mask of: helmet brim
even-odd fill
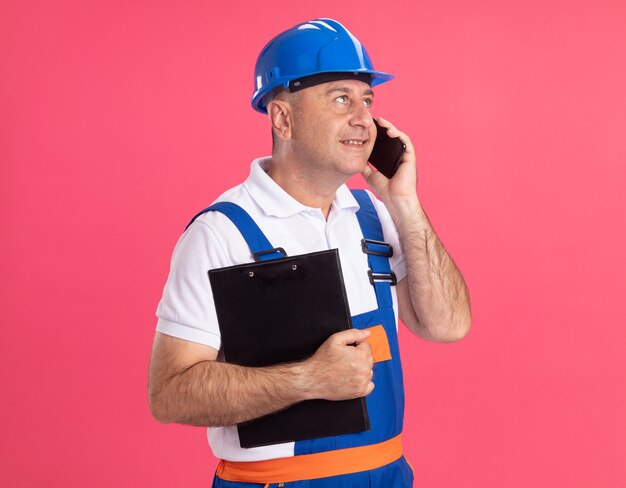
[[[270,93],[280,86],[292,92],[329,82],[344,79],[356,79],[367,82],[373,87],[394,79],[396,77],[392,74],[371,70],[360,70],[341,72],[330,70],[328,71],[317,71],[313,73],[306,74],[295,80],[289,76],[284,79],[277,79],[270,85],[265,87],[254,94],[251,101],[252,107],[260,113],[267,114],[267,109],[263,99]]]

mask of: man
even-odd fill
[[[465,336],[471,323],[468,293],[460,273],[433,230],[417,198],[415,153],[409,137],[380,116],[377,120],[390,137],[399,137],[407,146],[397,173],[389,180],[367,164],[377,132],[372,119],[373,87],[394,77],[375,70],[361,43],[339,23],[330,19],[319,19],[290,28],[268,43],[257,59],[253,108],[269,116],[274,144],[271,157],[253,161],[250,177],[242,184],[217,199],[235,203],[246,211],[269,241],[293,256],[336,247],[339,252],[354,328],[332,335],[308,360],[262,368],[249,368],[225,363],[220,353],[220,333],[206,270],[254,261],[239,225],[216,210],[200,215],[180,238],[173,256],[171,270],[157,314],[159,318],[150,369],[149,393],[152,412],[159,421],[209,426],[209,440],[215,455],[222,460],[213,483],[215,487],[280,486],[412,486],[412,472],[402,454],[400,439],[404,402],[396,331],[398,315],[411,332],[430,341],[454,341]],[[240,447],[235,424],[254,419],[309,399],[341,400],[365,397],[372,427],[366,432],[246,449]],[[368,231],[362,213],[370,208],[383,239],[390,244],[394,254],[381,257],[388,271],[368,279],[374,266],[369,248],[361,248],[361,240]],[[343,183],[360,172],[382,202],[367,193],[352,194]],[[382,323],[383,333],[375,342],[371,336]],[[383,358],[378,351],[380,341],[389,353]]]

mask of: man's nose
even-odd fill
[[[354,105],[352,116],[350,120],[350,125],[355,126],[361,126],[367,129],[369,129],[373,123],[373,119],[368,107],[361,103]]]

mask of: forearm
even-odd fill
[[[387,130],[387,136],[398,137],[406,144],[406,151],[395,175],[390,179],[369,167],[364,167],[363,176],[384,202],[397,228],[407,268],[407,277],[399,282],[397,289],[400,317],[410,330],[421,337],[437,341],[450,341],[462,338],[469,330],[471,319],[468,291],[460,272],[438,238],[419,202],[416,191],[417,177],[415,150],[408,135],[398,130],[388,121],[379,116],[378,121],[380,126]]]
[[[453,341],[461,338],[468,332],[471,322],[470,305],[468,291],[461,273],[437,236],[416,197],[398,203],[390,210],[398,231],[407,269],[406,285],[412,310],[408,310],[409,320],[404,320],[405,324],[416,334],[429,340],[442,341]]]
[[[173,422],[201,426],[225,426],[247,421],[285,408],[307,398],[307,385],[301,374],[302,367],[297,364],[275,366],[264,368],[250,368],[214,361],[202,361],[175,375],[167,381],[163,381],[159,393],[155,392],[153,413],[161,422]]]
[[[372,391],[373,361],[369,344],[364,342],[371,333],[356,329],[349,329],[330,336],[313,355],[304,361],[260,368],[250,368],[216,361],[217,350],[203,345],[156,333],[150,367],[148,388],[150,407],[155,418],[164,423],[174,422],[202,426],[225,426],[247,421],[285,408],[301,401],[312,399],[343,400],[364,397]]]

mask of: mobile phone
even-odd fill
[[[374,118],[374,123],[377,129],[377,136],[369,160],[372,165],[385,176],[390,179],[394,175],[398,168],[406,147],[406,145],[398,138],[392,138],[387,135],[387,128],[381,127]]]

